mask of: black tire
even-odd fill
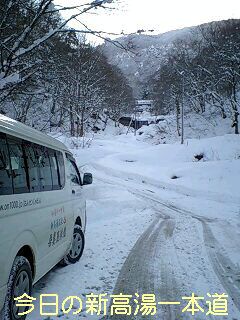
[[[18,297],[25,293],[31,296],[32,290],[32,274],[31,267],[29,261],[25,257],[21,256],[17,256],[14,261],[10,274],[7,287],[7,293],[3,310],[3,320],[24,320],[26,317],[26,315],[22,316],[17,316],[16,313],[25,311],[28,309],[20,310],[15,307],[15,302],[14,298],[17,298],[16,293],[18,290]],[[23,279],[23,286],[20,286],[20,284]],[[20,288],[22,288],[22,293]],[[26,286],[25,284],[26,281]]]
[[[82,255],[84,250],[85,242],[85,237],[81,227],[79,225],[75,225],[74,227],[72,245],[71,243],[71,247],[67,255],[62,259],[60,263],[62,266],[66,266],[78,262]]]

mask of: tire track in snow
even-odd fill
[[[224,253],[224,250],[221,245],[214,236],[213,232],[207,223],[203,219],[198,218],[202,223],[205,243],[210,261],[211,261],[213,268],[220,281],[222,285],[226,290],[236,307],[240,312],[239,296],[240,298],[240,268],[235,265]]]
[[[166,190],[180,194],[185,196],[189,196],[195,198],[201,198],[222,203],[226,203],[230,202],[234,203],[239,204],[239,197],[222,194],[219,194],[212,191],[204,192],[206,191],[192,189],[188,187],[181,185],[175,185],[170,183],[159,181],[149,177],[141,175],[137,173],[126,172],[122,170],[110,168],[98,163],[91,163],[90,166],[97,171],[103,172],[107,175],[109,175],[118,179],[123,179],[120,177],[128,176],[127,178],[138,183],[144,182],[153,187],[160,189]]]
[[[119,274],[117,282],[114,290],[114,294],[120,294],[118,293],[129,294],[134,296],[137,292],[139,295],[153,293],[156,295],[156,301],[175,301],[177,297],[181,297],[182,293],[176,279],[174,272],[174,262],[171,261],[171,255],[168,255],[168,250],[170,246],[175,251],[174,244],[172,240],[176,222],[168,216],[159,215],[140,237],[134,246],[126,260]],[[166,320],[184,319],[179,306],[161,306],[161,319]],[[131,319],[159,319],[159,314],[152,316],[140,316],[142,315],[131,316]],[[109,316],[108,319],[116,320],[119,319],[126,319],[127,316],[115,315],[113,316]],[[132,309],[135,310],[136,304],[132,303]],[[159,310],[159,305],[157,309]]]
[[[233,263],[224,253],[223,248],[214,236],[212,231],[209,225],[212,222],[216,222],[216,219],[213,219],[199,216],[194,214],[189,211],[175,207],[174,205],[164,203],[161,201],[156,200],[156,199],[149,195],[144,195],[143,192],[139,192],[132,191],[136,196],[143,197],[151,201],[167,207],[167,208],[180,214],[192,216],[190,217],[201,222],[203,227],[203,233],[205,245],[208,255],[208,257],[212,265],[212,267],[217,277],[238,310],[240,311],[239,296],[240,298],[240,268]]]
[[[238,302],[240,295],[240,269],[235,266],[227,256],[223,254],[223,250],[221,246],[215,238],[208,223],[215,222],[220,219],[203,217],[195,214],[190,211],[183,209],[181,209],[170,203],[159,199],[154,196],[154,192],[151,190],[143,190],[141,184],[141,189],[129,187],[124,183],[124,179],[117,177],[119,181],[117,182],[110,179],[100,177],[102,178],[96,178],[106,183],[121,185],[134,195],[142,199],[144,198],[153,204],[155,204],[155,208],[158,207],[161,212],[168,213],[169,217],[167,219],[176,218],[176,213],[185,218],[193,219],[202,223],[204,242],[209,259],[212,265],[212,268],[216,276],[219,280],[221,284],[226,291],[239,311],[240,309]],[[181,319],[181,317],[175,317],[175,314],[172,309],[166,308],[163,316],[160,317],[164,320]],[[167,274],[164,270],[164,264],[160,264],[164,274]],[[208,315],[208,319],[213,319],[214,316]],[[158,232],[162,231],[163,226],[161,223],[161,227]],[[105,173],[111,177],[111,172]],[[163,208],[169,209],[166,211],[161,209]],[[185,313],[184,319],[188,319],[187,318]],[[176,280],[172,279],[170,281],[174,282]],[[169,286],[166,292],[169,292]],[[165,255],[164,251],[161,252]],[[115,291],[119,294],[119,292]]]
[[[212,222],[216,222],[216,219],[214,219],[198,216],[200,215],[195,215],[189,211],[175,207],[174,205],[162,203],[162,201],[159,201],[149,195],[143,195],[142,191],[140,193],[133,191],[132,193],[139,197],[143,197],[153,202],[157,203],[166,207],[171,210],[183,215],[188,215],[192,218],[201,222],[203,227],[203,233],[205,246],[208,254],[208,257],[212,265],[212,267],[217,277],[238,310],[240,311],[239,296],[240,298],[240,270],[239,266],[236,266],[224,252],[223,248],[214,236],[212,231],[209,225]]]
[[[131,188],[126,185],[125,183],[121,182],[121,183],[104,178],[97,177],[96,179],[105,183],[116,185],[116,184],[121,186],[127,189],[128,192],[132,194],[141,199],[145,199],[151,202],[155,205],[161,206],[161,211],[164,207],[171,210],[169,213],[171,212],[176,213],[196,219],[202,219],[206,221],[207,222],[213,222],[217,220],[216,218],[209,218],[200,216],[196,214],[193,214],[192,212],[185,209],[179,208],[173,204],[169,202],[164,202],[163,200],[159,200],[158,198],[153,196],[154,192],[152,190],[144,189],[139,189],[131,187]]]

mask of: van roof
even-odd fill
[[[26,125],[19,122],[10,118],[0,114],[0,132],[1,132],[14,136],[33,142],[42,145],[50,147],[55,149],[67,151],[70,153],[67,147],[61,142],[55,139],[54,138],[43,133]]]

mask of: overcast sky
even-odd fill
[[[123,31],[126,33],[130,33],[135,32],[139,29],[154,29],[156,34],[185,27],[192,26],[211,21],[233,18],[240,18],[240,0],[163,0],[165,1],[157,0],[120,0],[115,2],[115,6],[116,10],[104,11],[102,9],[94,10],[92,14],[85,15],[81,20],[91,28],[97,30],[101,30],[109,32],[120,33]],[[78,5],[86,2],[79,0],[55,0],[55,3],[65,6]],[[77,29],[81,28],[80,24],[76,21],[72,21],[70,25]]]

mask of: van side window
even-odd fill
[[[65,183],[65,169],[63,155],[61,152],[57,151],[56,154],[58,167],[59,171],[60,183],[60,188],[62,189],[64,187]]]
[[[15,139],[8,138],[8,142],[10,155],[10,159],[12,171],[13,183],[14,193],[24,193],[29,192],[29,186],[27,168],[27,160],[24,153],[22,145],[22,140],[13,138]]]
[[[65,164],[62,152],[55,150],[15,137],[0,132],[0,195],[15,194],[55,190],[58,190],[63,188],[65,184]]]
[[[5,136],[0,134],[0,195],[6,195],[11,194],[13,193],[12,176],[10,161],[9,155],[8,148]]]
[[[70,174],[70,179],[73,184],[81,185],[81,180],[80,175],[76,164],[68,155],[67,158],[67,162],[68,170]]]
[[[38,153],[39,174],[40,183],[40,187],[41,191],[45,191],[52,190],[53,186],[52,185],[52,175],[51,171],[50,160],[47,147],[39,146],[37,151]]]
[[[38,160],[37,147],[33,144],[28,142],[24,142],[24,149],[27,162],[28,171],[30,188],[30,192],[35,192],[40,191],[39,178],[39,171],[38,167],[39,165]]]
[[[49,154],[50,162],[52,177],[52,182],[53,190],[57,190],[60,189],[60,175],[59,173],[57,160],[56,156],[56,152],[54,150],[50,150],[49,148]]]

